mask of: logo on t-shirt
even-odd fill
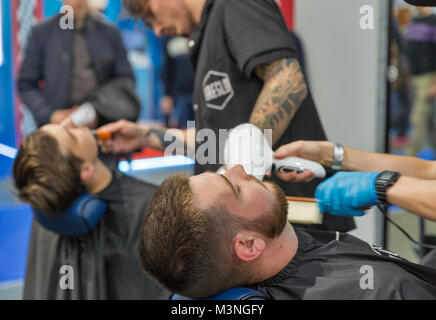
[[[225,73],[214,71],[209,71],[206,75],[203,81],[203,92],[207,107],[213,109],[217,110],[221,110],[225,109],[228,104],[234,96],[234,91],[230,79],[229,75]]]

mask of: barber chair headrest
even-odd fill
[[[107,204],[96,196],[94,195],[84,194],[77,199],[67,211],[50,219],[41,212],[33,208],[36,220],[44,227],[49,230],[64,236],[71,236],[76,237],[85,235],[91,232],[95,227],[104,215],[107,209]]]
[[[173,300],[269,300],[262,292],[249,288],[243,287],[236,287],[227,290],[217,295],[205,298],[197,299],[193,299],[182,296],[177,294],[173,294],[170,299]]]

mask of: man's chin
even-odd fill
[[[275,183],[271,181],[265,181],[263,182],[265,186],[265,187],[269,189],[273,194],[274,195],[277,206],[277,210],[279,210],[275,213],[278,215],[280,220],[283,225],[282,232],[285,227],[287,222],[288,210],[288,202],[286,198],[286,196],[283,190]]]

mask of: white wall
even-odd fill
[[[385,82],[384,78],[387,53],[388,0],[296,0],[296,31],[302,40],[304,47],[309,80],[314,98],[329,140],[369,151],[382,151],[385,131]],[[378,213],[372,212],[363,217],[356,219],[358,228],[353,234],[371,243],[380,244],[382,237],[382,219]],[[375,10],[374,30],[362,30],[360,26],[361,15],[360,8],[365,5],[370,5]]]

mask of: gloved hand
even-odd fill
[[[376,205],[378,199],[375,188],[375,180],[379,173],[365,172],[341,172],[336,174],[318,186],[315,195],[321,212],[334,215],[347,216],[362,216],[365,212],[359,208]]]

